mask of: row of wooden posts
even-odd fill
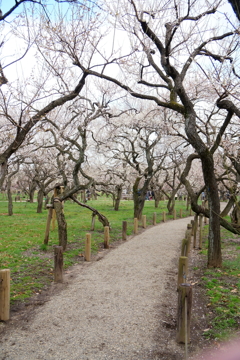
[[[194,218],[191,222],[191,224],[188,224],[184,239],[182,241],[181,250],[181,254],[179,258],[178,269],[177,289],[178,293],[177,320],[177,334],[176,339],[178,343],[185,343],[185,359],[188,360],[188,345],[190,342],[190,324],[191,320],[192,300],[192,285],[187,281],[188,275],[188,270],[189,258],[191,247],[194,249],[202,249],[203,217],[202,213],[199,216],[195,214]],[[205,225],[207,223],[207,219],[205,217],[204,221]]]
[[[9,320],[10,316],[10,269],[4,269],[0,271],[0,321],[4,321]],[[54,282],[63,282],[63,250],[62,246],[54,246]],[[85,243],[85,261],[91,261],[91,234],[87,232]],[[109,233],[109,227],[105,226],[104,229],[104,248],[107,249],[109,248],[109,242],[110,238]],[[127,240],[127,222],[123,220],[122,225],[122,240]],[[139,229],[139,222],[136,217],[134,220],[134,234],[137,234]],[[147,227],[146,219],[146,215],[142,215],[142,227],[145,228]],[[156,212],[153,212],[152,224],[156,225],[156,221],[157,217]],[[162,212],[162,221],[166,223],[166,212]],[[175,210],[173,216],[174,221],[177,218]],[[180,219],[182,216],[182,209],[180,209]],[[192,215],[191,209],[189,214]]]

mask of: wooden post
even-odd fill
[[[8,269],[4,269],[0,270],[0,321],[5,321],[9,320],[10,316],[10,270]]]
[[[203,214],[200,214],[199,219],[199,227],[200,225],[199,232],[199,249],[202,249],[202,238],[203,222]]]
[[[187,256],[188,246],[188,241],[187,239],[183,239],[182,241],[181,250],[181,256]]]
[[[180,256],[179,259],[178,276],[177,288],[179,288],[180,284],[185,283],[186,283],[186,281],[188,273],[188,257],[186,256]]]
[[[180,218],[182,218],[182,209],[180,209]]]
[[[147,228],[146,223],[146,215],[142,215],[142,226],[145,230],[146,226]]]
[[[192,216],[192,209],[190,207],[190,216]]]
[[[185,343],[185,344],[190,342],[190,322],[191,318],[192,298],[192,288],[190,284],[182,284],[179,286],[178,293],[178,304],[177,325],[177,342],[180,343]]]
[[[173,212],[173,220],[176,220],[176,209],[174,209]]]
[[[63,282],[63,247],[61,246],[55,246],[54,249],[54,282]]]
[[[48,214],[46,228],[44,242],[47,246],[49,239],[50,226],[53,212],[53,206],[52,204],[48,204],[47,206],[48,210]]]
[[[106,226],[104,228],[104,247],[105,249],[109,249],[109,228],[110,227]]]
[[[193,242],[193,248],[196,248],[196,242],[197,234],[198,220],[198,216],[199,215],[195,214],[194,219],[194,227]]]
[[[127,221],[123,221],[122,224],[122,240],[127,240]]]
[[[86,234],[85,247],[85,260],[89,262],[91,261],[91,234],[89,233]]]
[[[191,220],[191,227],[192,231],[191,232],[191,236],[195,235],[194,234],[194,220]]]
[[[188,224],[187,229],[185,234],[185,238],[186,238],[187,242],[186,257],[189,254],[191,246],[191,239],[192,229],[190,224]]]
[[[156,225],[156,212],[154,212],[153,215],[153,225]]]
[[[138,219],[136,218],[134,218],[134,234],[137,234],[138,232]]]
[[[163,222],[166,222],[166,212],[164,210],[163,215]]]

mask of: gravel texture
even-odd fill
[[[182,359],[184,349],[175,343],[173,339],[169,338],[162,315],[168,311],[168,307],[176,308],[176,293],[166,296],[167,281],[171,275],[173,281],[177,281],[177,258],[181,241],[184,237],[187,225],[191,221],[187,218],[168,222],[152,227],[124,242],[115,249],[106,251],[99,261],[87,262],[73,267],[70,274],[66,274],[65,283],[52,286],[61,286],[61,291],[51,296],[43,306],[39,307],[37,313],[23,324],[5,332],[0,341],[0,360],[35,360],[39,359],[74,360],[133,360]]]

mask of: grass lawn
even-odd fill
[[[47,215],[47,210],[43,210],[42,214],[36,214],[37,203],[15,202],[13,210],[15,215],[11,216],[7,216],[7,202],[2,198],[0,201],[0,216],[1,220],[0,233],[0,269],[11,269],[11,303],[17,300],[23,300],[40,291],[45,286],[49,284],[53,281],[53,246],[58,245],[58,238],[57,223],[54,230],[50,230],[50,238],[48,246],[43,245],[45,232]],[[84,253],[86,233],[90,233],[91,221],[91,211],[69,201],[64,204],[64,211],[68,226],[68,246],[64,256],[64,269],[78,262]],[[95,208],[109,219],[111,225],[110,236],[110,243],[121,239],[122,235],[122,221],[127,221],[128,226],[127,235],[133,234],[133,201],[125,200],[121,202],[119,212],[113,210],[112,200],[105,197],[101,197],[94,201],[89,201],[88,204]],[[157,216],[157,223],[162,222],[162,215],[163,211],[167,211],[167,201],[161,201],[157,210],[154,206],[154,201],[146,201],[143,214],[147,216],[147,225],[151,225],[154,211]],[[92,253],[96,253],[103,242],[104,230],[102,225],[96,218],[95,229],[92,233]],[[178,216],[181,208],[183,212],[183,217],[189,215],[189,211],[186,211],[186,204],[182,200],[176,203],[176,208]],[[167,215],[167,220],[173,219],[173,216]]]
[[[205,337],[216,340],[225,340],[232,337],[240,329],[240,248],[240,235],[235,235],[225,229],[221,228],[222,248],[222,252],[223,264],[221,269],[205,269],[201,280],[206,290],[206,294],[208,301],[209,329],[204,334]],[[205,262],[207,262],[207,229],[205,229],[205,241],[204,241],[202,253],[205,258]]]

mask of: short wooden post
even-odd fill
[[[191,232],[191,236],[195,235],[194,234],[194,220],[191,220],[191,227],[192,231]]]
[[[200,225],[199,232],[199,249],[202,249],[202,238],[203,222],[203,214],[200,214],[199,219],[199,227]]]
[[[156,212],[154,212],[153,215],[153,225],[156,225]]]
[[[164,210],[163,215],[163,222],[166,222],[166,212]]]
[[[8,269],[4,269],[0,270],[0,321],[5,321],[9,320],[10,316],[10,270]]]
[[[198,224],[198,216],[199,215],[195,214],[194,219],[194,226],[193,241],[193,248],[196,248],[197,230]]]
[[[176,220],[176,209],[174,209],[173,212],[173,220]]]
[[[192,229],[190,224],[188,224],[187,229],[185,234],[185,238],[186,238],[187,242],[186,257],[189,253],[191,248],[191,237]]]
[[[137,234],[138,232],[138,219],[136,218],[134,218],[134,234]]]
[[[187,239],[183,239],[182,241],[181,250],[181,256],[187,256],[188,246],[188,241]]]
[[[53,211],[53,206],[52,204],[48,204],[47,206],[48,210],[48,214],[46,228],[45,233],[44,244],[46,244],[47,246],[49,239],[50,228],[51,222]]]
[[[190,207],[190,216],[192,216],[192,209]]]
[[[181,219],[182,217],[182,209],[180,209],[180,215],[179,215]]]
[[[179,288],[180,284],[185,283],[186,283],[186,281],[188,273],[188,257],[184,256],[180,256],[179,259],[178,276],[177,288]]]
[[[146,215],[142,215],[142,226],[145,230],[146,226],[147,228],[146,223]]]
[[[63,247],[61,246],[55,246],[54,249],[54,282],[63,282]]]
[[[127,240],[127,221],[123,221],[122,224],[122,240]]]
[[[180,343],[184,343],[186,344],[190,342],[190,322],[191,318],[192,300],[192,288],[190,284],[182,284],[179,286],[178,293],[178,304],[177,325],[177,342]]]
[[[109,249],[109,226],[105,226],[104,229],[104,247],[105,249]]]
[[[91,261],[91,234],[89,233],[86,234],[85,247],[85,260],[89,262]]]

